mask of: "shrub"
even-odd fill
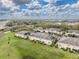
[[[35,57],[31,56],[23,56],[22,59],[37,59]]]

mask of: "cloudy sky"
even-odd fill
[[[34,19],[32,18],[45,19],[79,19],[79,0],[0,0],[0,18],[28,18],[26,19],[31,18]]]

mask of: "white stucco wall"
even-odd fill
[[[37,40],[43,42],[48,45],[51,45],[52,43],[52,41],[50,40],[43,39],[31,36],[29,36],[29,39],[32,40]]]
[[[68,44],[61,43],[57,43],[59,48],[66,48],[64,49],[69,48],[72,50],[73,49],[79,50],[79,46],[75,46]]]
[[[24,35],[19,34],[15,34],[16,36],[24,38],[27,38],[27,34],[26,36]]]

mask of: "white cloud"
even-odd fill
[[[19,10],[19,6],[12,6],[10,10],[10,11]]]
[[[79,0],[78,2],[72,5],[71,4],[71,8],[79,8]]]
[[[70,4],[66,4],[62,9],[66,9],[66,8],[70,7]]]
[[[12,1],[10,0],[1,0],[1,1],[3,5],[3,6],[8,7],[12,7],[14,5]]]
[[[0,1],[2,4],[3,8],[11,8],[8,10],[9,12],[12,11],[16,12],[16,10],[19,10],[19,6],[17,6],[11,1],[13,0],[2,0]],[[2,9],[1,11],[3,11]]]
[[[12,14],[13,16],[17,16],[18,17],[18,16],[22,16],[25,15],[26,13],[30,15],[33,13],[34,14],[34,13],[38,15],[41,15],[41,13],[43,13],[43,11],[45,11],[45,13],[42,16],[60,17],[61,18],[61,17],[65,17],[69,15],[69,16],[72,16],[72,14],[79,15],[78,13],[76,13],[74,10],[70,10],[75,8],[79,8],[79,1],[77,3],[72,4],[71,6],[70,4],[67,4],[63,6],[54,6],[53,4],[50,3],[55,3],[57,0],[44,0],[44,1],[49,2],[49,4],[48,5],[42,6],[39,3],[38,1],[34,1],[29,4],[26,4],[26,6],[28,6],[26,9],[23,9],[19,12],[15,10],[20,10],[20,8],[19,7],[20,5],[15,5],[15,3],[12,2],[12,0],[0,0],[0,2],[2,2],[3,6],[4,6],[8,8],[10,7],[11,9],[9,11],[13,11],[14,13]],[[43,7],[38,10],[29,10],[29,8],[33,7],[33,6],[39,6],[39,7]],[[50,5],[52,5],[51,7]],[[59,10],[61,10],[60,12]],[[79,12],[78,10],[77,12]],[[63,10],[65,10],[63,11]],[[17,2],[16,2],[17,3]],[[28,8],[28,9],[27,8]],[[2,11],[1,11],[2,12]]]
[[[43,1],[49,2],[52,0],[45,0]]]
[[[28,4],[29,9],[30,8],[34,6],[40,6],[39,2],[37,1],[35,1],[30,4]]]

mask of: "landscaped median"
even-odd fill
[[[79,54],[77,54],[66,52],[60,49],[54,48],[56,47],[51,47],[46,45],[38,44],[40,43],[35,43],[29,40],[24,40],[21,38],[15,37],[14,33],[10,32],[6,32],[2,38],[0,38],[0,59],[28,59],[26,58],[31,59],[78,59],[79,58]]]

